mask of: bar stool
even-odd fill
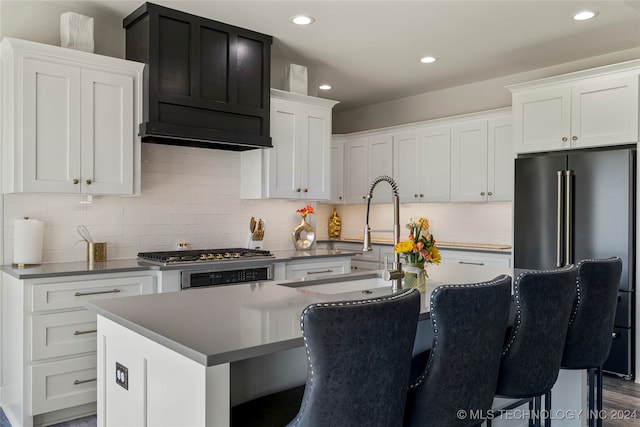
[[[308,306],[301,315],[301,327],[307,354],[308,375],[301,400],[295,389],[255,399],[232,408],[232,426],[256,427],[260,426],[333,427],[371,426],[390,427],[402,425],[412,353],[420,309],[420,294],[416,289],[378,298],[362,300],[320,303]],[[298,406],[298,412],[288,413],[280,408]]]
[[[440,286],[433,291],[430,301],[430,314],[434,335],[432,349],[415,357],[412,363],[412,379],[410,383],[405,412],[405,426],[423,426],[440,427],[459,426],[464,427],[480,424],[491,408],[497,380],[505,330],[507,323],[511,298],[511,277],[502,275],[488,282],[472,284]]]
[[[589,380],[589,407],[588,418],[590,427],[594,427],[594,390],[597,390],[596,403],[598,415],[602,411],[602,367],[608,356],[611,348],[618,292],[622,269],[622,260],[617,257],[606,259],[591,259],[581,261],[577,267],[576,296],[567,334],[561,366],[566,369],[587,369]],[[598,427],[602,427],[602,418],[596,417]]]
[[[502,355],[496,392],[496,396],[521,399],[515,404],[504,409],[513,409],[528,402],[531,413],[530,424],[540,426],[539,412],[541,408],[541,396],[545,395],[545,411],[551,411],[551,390],[557,379],[561,363],[565,340],[575,294],[576,267],[572,265],[558,269],[545,271],[527,271],[517,277],[514,284],[515,310],[515,321],[509,332]],[[545,425],[550,425],[550,419],[546,418]]]

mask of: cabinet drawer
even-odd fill
[[[97,398],[97,360],[95,355],[42,364],[31,365],[32,383],[32,400],[31,415],[34,415],[84,404],[95,402]]]
[[[32,316],[32,348],[31,359],[35,360],[96,351],[96,334],[97,322],[95,313],[88,310]]]
[[[356,272],[364,270],[371,270],[371,271],[380,269],[380,265],[378,262],[362,261],[361,261],[356,258],[351,262],[351,271]]]
[[[287,271],[286,273],[287,279],[312,278],[318,278],[332,275],[348,273],[350,270],[350,264],[349,260],[341,259],[331,262],[324,261],[321,263],[308,263],[296,265],[291,265],[287,266]]]
[[[84,308],[84,301],[99,299],[146,294],[155,292],[155,278],[151,276],[134,276],[130,277],[60,282],[56,283],[49,282],[38,284],[34,284],[32,298],[32,310],[35,311],[75,308]]]

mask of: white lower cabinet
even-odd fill
[[[85,302],[97,299],[155,293],[157,288],[155,272],[135,272],[51,277],[20,280],[6,273],[2,274],[1,340],[2,390],[0,404],[12,425],[28,427],[42,424],[46,425],[95,413],[96,392],[96,335],[97,331],[96,314],[85,308]]]
[[[32,414],[35,415],[84,404],[96,402],[97,370],[97,360],[95,354],[94,355],[34,365],[31,367],[32,383]],[[96,338],[94,333],[94,352]]]
[[[453,263],[460,264],[499,266],[511,267],[511,253],[499,253],[478,251],[447,249],[441,249],[440,251],[442,263],[449,264]]]
[[[319,258],[311,260],[297,261],[287,262],[285,268],[285,279],[295,279],[306,278],[311,279],[340,274],[344,274],[350,272],[351,262],[351,257],[338,257],[334,258]]]

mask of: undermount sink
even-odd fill
[[[381,272],[369,272],[365,273],[353,273],[338,275],[327,276],[313,280],[303,279],[280,283],[280,285],[320,294],[338,294],[362,291],[377,290],[378,292],[383,289],[386,291],[391,291],[391,282],[383,280],[381,276]]]
[[[299,289],[321,294],[336,294],[352,292],[369,290],[381,288],[387,288],[391,289],[391,281],[386,281],[379,277],[374,278],[370,278],[355,280],[348,280],[337,282],[328,283],[305,286],[297,287]]]

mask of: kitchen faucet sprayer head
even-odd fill
[[[362,251],[365,252],[372,251],[371,242],[371,232],[370,228],[368,224],[366,224],[364,230],[363,247]]]

